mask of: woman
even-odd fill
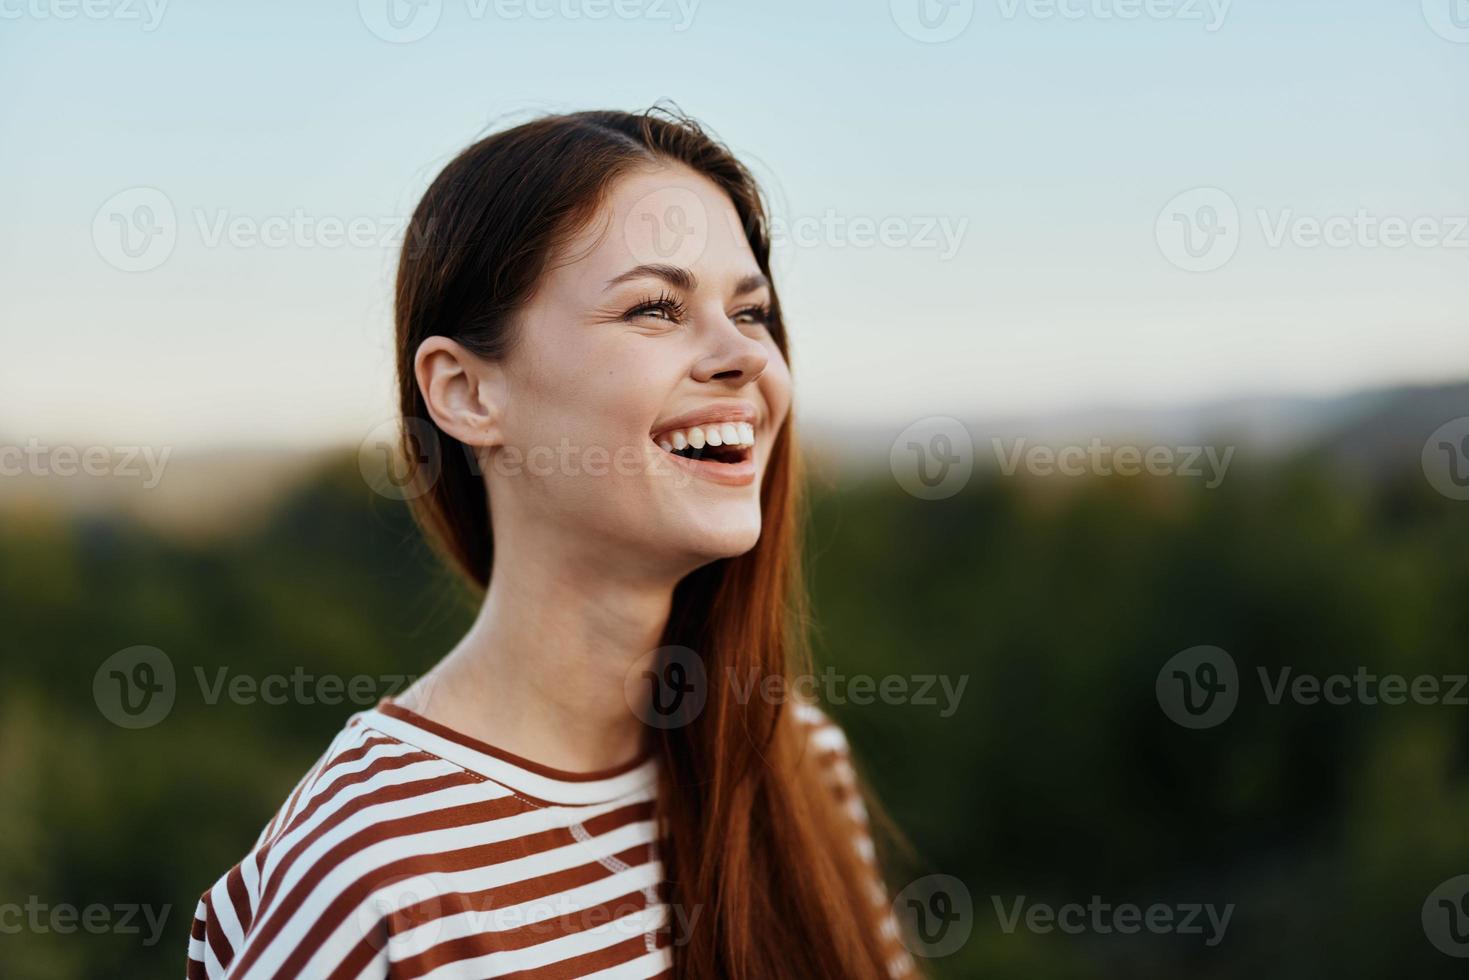
[[[422,526],[485,598],[464,640],[410,690],[353,717],[259,838],[252,852],[202,897],[193,926],[191,977],[505,977],[870,978],[910,974],[874,864],[864,809],[840,731],[812,706],[791,700],[787,680],[802,662],[803,589],[797,571],[797,485],[786,333],[770,272],[768,235],[758,190],[747,170],[689,119],[657,110],[646,113],[586,112],[540,119],[481,140],[450,163],[425,194],[409,225],[396,286],[397,352],[406,453],[420,464],[409,494]]]

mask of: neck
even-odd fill
[[[625,678],[634,665],[660,645],[678,577],[618,578],[608,567],[575,562],[516,561],[502,554],[477,618],[464,638],[438,665],[396,700],[402,706],[509,752],[550,767],[576,772],[604,770],[630,762],[642,751],[646,729],[629,697]],[[635,695],[644,686],[630,686]]]

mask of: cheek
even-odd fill
[[[598,343],[585,336],[568,339],[556,349],[539,348],[525,361],[526,367],[519,374],[514,408],[519,431],[543,440],[550,435],[569,437],[573,443],[600,444],[611,450],[629,443],[657,409],[657,375],[621,337]]]
[[[642,391],[637,364],[630,364],[622,345],[591,341],[585,336],[564,335],[536,347],[524,361],[517,387],[524,397],[517,399],[516,410],[529,410],[529,428],[538,429],[549,423],[578,430],[605,430]]]
[[[666,372],[660,373],[655,359],[627,356],[625,350],[609,351],[581,381],[584,390],[577,396],[588,415],[585,425],[622,445],[643,446],[673,387]]]

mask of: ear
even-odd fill
[[[414,363],[415,377],[432,420],[447,434],[470,447],[491,447],[502,443],[501,423],[504,409],[504,373],[501,364],[474,354],[457,342],[442,336],[434,336],[425,340],[417,350]]]

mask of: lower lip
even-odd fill
[[[711,482],[728,486],[748,486],[754,482],[756,475],[756,469],[752,451],[745,459],[735,463],[721,463],[708,460],[694,460],[663,451],[660,446],[660,451],[676,466],[680,467],[693,475]]]

